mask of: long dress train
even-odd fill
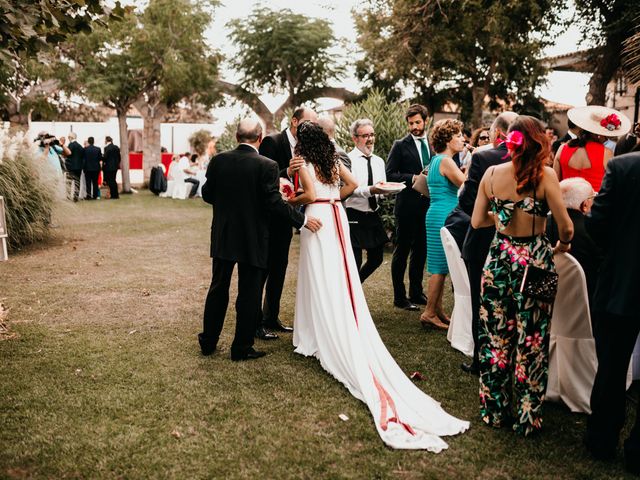
[[[305,229],[301,230],[299,264],[293,341],[296,353],[318,358],[324,369],[344,385],[354,396],[367,404],[373,416],[378,433],[386,444],[396,449],[424,449],[437,453],[448,446],[439,436],[459,434],[468,428],[469,422],[460,420],[446,413],[439,403],[417,388],[396,363],[384,345],[372,320],[358,276],[358,272],[349,240],[349,226],[345,211],[339,202],[339,186],[324,185],[317,180],[312,166],[308,166],[316,191],[318,201],[306,207],[306,214],[321,219],[323,227],[315,234]]]

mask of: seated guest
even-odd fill
[[[558,150],[554,162],[553,167],[560,180],[573,177],[581,177],[589,181],[595,191],[599,191],[607,164],[613,155],[613,151],[607,148],[604,143],[605,138],[622,136],[630,130],[630,122],[627,117],[616,110],[600,106],[590,105],[592,106],[574,108],[568,111],[567,115],[572,122],[581,129],[578,137],[561,146]]]
[[[183,173],[183,181],[192,184],[191,189],[189,196],[191,198],[195,196],[198,190],[199,182],[195,177],[197,173],[197,167],[191,166],[189,156],[191,155],[187,152],[179,159],[177,168]]]
[[[569,253],[574,256],[583,269],[585,275],[591,312],[592,301],[598,276],[599,267],[603,257],[603,253],[586,231],[585,226],[585,216],[590,213],[595,195],[591,184],[583,178],[576,177],[563,180],[560,184],[563,200],[574,226],[574,235]],[[552,244],[556,243],[559,238],[557,225],[551,216],[547,226],[547,235]]]

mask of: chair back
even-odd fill
[[[470,296],[470,289],[468,275],[461,253],[454,238],[446,227],[442,227],[440,231],[441,238],[453,286],[456,293],[463,296]]]
[[[553,256],[559,278],[558,287],[551,323],[551,334],[569,338],[582,339],[593,339],[586,281],[583,269],[574,257],[567,253],[560,253]]]

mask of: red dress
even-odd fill
[[[560,156],[559,161],[561,169],[561,175],[562,179],[577,177],[581,177],[588,181],[596,192],[600,190],[601,185],[605,171],[604,164],[604,152],[605,148],[603,144],[597,142],[589,141],[584,147],[592,167],[581,169],[575,169],[569,166],[570,159],[579,147],[569,147],[566,143],[563,147]]]

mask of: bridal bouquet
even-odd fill
[[[281,177],[279,187],[280,194],[281,194],[284,201],[286,201],[291,198],[295,196],[294,185],[290,181],[286,179]]]

